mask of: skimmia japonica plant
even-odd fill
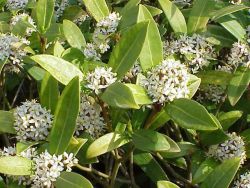
[[[250,188],[250,54],[250,1],[244,0],[86,0],[0,0],[0,188],[140,188]]]

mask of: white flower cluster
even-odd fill
[[[91,71],[86,75],[86,79],[87,83],[86,87],[92,90],[97,94],[100,94],[102,90],[106,88],[117,80],[116,76],[117,74],[112,72],[112,68],[98,67],[97,67],[93,70],[95,71]]]
[[[166,41],[164,45],[164,49],[165,55],[166,57],[170,56],[174,54],[179,55],[185,62],[189,67],[192,73],[196,73],[201,69],[209,65],[209,58],[211,58],[215,56],[215,54],[213,46],[207,41],[206,42],[206,38],[200,35],[195,34],[192,36],[188,36],[184,35],[180,36],[180,38],[176,40],[174,39],[169,40],[171,41]]]
[[[49,129],[51,128],[52,124],[53,118],[49,111],[44,108],[38,103],[34,100],[30,101],[23,102],[23,104],[15,109],[14,114],[15,120],[14,127],[17,133],[17,140],[22,141],[37,141],[46,140],[47,137],[49,133]]]
[[[242,3],[242,0],[230,0],[229,3],[233,4],[238,5]]]
[[[239,157],[241,160],[240,164],[244,164],[244,162],[246,159],[246,151],[245,144],[242,138],[239,136],[234,132],[232,133],[228,133],[229,139],[227,140],[223,143],[215,145],[210,146],[208,153],[208,155],[216,158],[221,161],[223,161],[227,159],[230,159],[235,157]]]
[[[45,151],[46,152],[42,153],[34,159],[35,167],[35,174],[32,178],[33,183],[31,186],[32,188],[51,187],[52,183],[59,177],[61,172],[65,170],[67,171],[71,171],[72,169],[71,168],[78,163],[78,160],[74,157],[72,153],[70,154],[65,153],[61,155],[55,156],[57,155],[52,155]]]
[[[242,42],[237,42],[235,43],[234,43],[229,56],[228,59],[227,63],[229,67],[231,67],[232,70],[236,69],[239,66],[241,66],[250,68],[250,49],[249,45]]]
[[[23,45],[29,45],[29,41],[23,38],[18,38],[18,37],[11,34],[1,34],[0,32],[0,60],[3,61],[7,58],[9,58],[12,62],[13,64],[17,64],[21,62],[22,58],[27,54],[21,47]]]
[[[83,14],[81,15],[74,20],[73,22],[78,25],[82,25],[85,20],[90,16],[86,14]]]
[[[33,28],[36,28],[35,22],[34,21],[29,15],[25,13],[20,13],[22,14],[18,14],[14,16],[13,16],[10,22],[10,24],[13,28],[20,20],[26,21],[28,21],[26,22],[30,24],[30,27],[27,28],[26,31],[27,36],[29,36],[36,30]]]
[[[30,185],[32,182],[30,177],[28,176],[16,176],[8,175],[6,176],[14,181],[18,182],[18,185]],[[28,148],[28,149],[21,152],[18,156],[20,156],[29,159],[33,160],[36,157],[37,153],[36,148]],[[0,156],[15,156],[17,155],[16,148],[14,147],[8,147],[7,149],[5,146],[3,150],[0,150]]]
[[[216,103],[214,104],[218,104],[224,101],[225,101],[226,97],[225,92],[225,88],[224,88],[221,86],[209,84],[209,85],[204,86],[199,88],[199,90],[198,94],[196,98],[197,101],[202,102],[205,100],[206,100]]]
[[[85,51],[84,49],[84,53],[85,57],[89,60],[100,60],[101,54],[105,53],[110,47],[109,43],[111,42],[110,36],[116,32],[119,24],[120,18],[118,13],[113,12],[105,18],[97,23],[96,27],[93,34],[93,42],[87,44]]]
[[[234,181],[233,186],[232,188],[249,188],[250,186],[250,172],[247,172],[241,175]]]
[[[69,5],[69,1],[67,0],[56,0],[55,3],[55,13],[57,20],[62,16],[64,11]]]
[[[24,9],[28,3],[29,0],[7,0],[6,5],[9,10],[13,10]]]
[[[101,114],[102,112],[100,105],[95,102],[94,98],[90,97],[92,96],[87,96],[86,94],[82,94],[81,99],[79,114],[77,120],[77,128],[75,133],[78,137],[79,136],[81,131],[84,131],[90,134],[93,138],[97,138],[101,136],[104,133],[105,129],[105,125],[104,120]]]
[[[161,64],[154,67],[151,71],[147,72],[147,76],[143,79],[142,79],[140,84],[144,87],[145,87],[149,95],[153,100],[153,102],[156,102],[161,104],[165,102],[169,102],[174,100],[175,99],[180,98],[184,98],[188,97],[189,91],[187,85],[189,80],[189,76],[187,67],[184,65],[179,62],[181,61],[176,61],[172,59],[168,59],[170,60],[164,60]]]

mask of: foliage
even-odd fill
[[[0,4],[0,168],[0,187],[45,188],[83,188],[103,187],[118,188],[128,187],[189,188],[239,188],[250,187],[249,151],[250,147],[250,86],[250,3],[246,0],[2,0]]]

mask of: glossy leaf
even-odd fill
[[[72,137],[68,146],[66,150],[67,153],[74,153],[72,154],[77,155],[79,151],[82,147],[88,140],[89,139],[77,138]]]
[[[80,81],[84,80],[83,79],[83,74],[77,67],[70,63],[60,58],[50,55],[36,55],[31,57],[32,61],[33,60],[46,70],[55,78],[60,82],[65,85],[67,85],[74,77],[79,76]],[[63,66],[63,70],[62,68]]]
[[[208,175],[213,171],[215,167],[219,165],[219,162],[212,158],[209,158],[207,159],[201,163],[201,164],[197,170],[194,174],[194,176],[192,182],[193,183],[195,184],[200,183],[205,180]]]
[[[0,132],[5,133],[15,134],[16,132],[14,128],[14,117],[13,112],[4,111],[0,110]]]
[[[222,85],[228,85],[232,77],[232,74],[227,72],[219,71],[205,71],[207,72],[202,72],[197,74],[197,76],[201,79],[201,83],[204,84]]]
[[[190,74],[190,78],[188,82],[189,96],[190,99],[194,96],[199,88],[199,87],[201,83],[201,79],[194,75]]]
[[[111,132],[113,133],[109,133],[99,138],[92,143],[89,147],[87,151],[87,158],[91,158],[96,157],[103,154],[113,150],[122,146],[126,144],[131,141],[127,138],[127,137],[118,133],[117,133]]]
[[[67,187],[74,188],[93,188],[93,187],[90,181],[84,177],[76,173],[72,172],[62,172],[58,178],[57,179],[55,183],[54,183],[57,188],[63,188]]]
[[[218,22],[229,32],[233,35],[236,39],[241,40],[245,37],[246,33],[245,29],[242,26],[237,20],[234,20],[236,19],[229,16],[231,15],[227,15],[225,16],[220,18],[216,20]]]
[[[59,96],[59,91],[58,84],[57,80],[53,77],[47,72],[43,80],[42,80],[40,92],[40,103],[45,107],[50,110],[51,110],[52,114],[54,114],[58,100]]]
[[[139,59],[142,69],[145,71],[160,63],[163,59],[163,45],[162,43],[160,34],[156,23],[148,10],[145,6],[141,5],[139,5],[139,12],[137,20],[138,23],[142,21],[150,20],[149,21],[149,23],[147,35],[141,52]]]
[[[210,18],[209,13],[213,8],[216,2],[213,0],[196,0],[193,5],[193,6],[189,15],[187,26],[188,30],[188,33],[192,33],[202,31],[205,29],[209,19]]]
[[[182,13],[175,4],[168,0],[158,0],[159,3],[161,7],[162,8],[165,15],[168,20],[168,21],[175,33],[186,33],[187,31],[187,27],[185,19]]]
[[[223,130],[228,130],[228,128],[236,122],[236,121],[242,117],[243,113],[242,111],[229,111],[231,112],[222,113],[218,116],[218,120],[219,120],[223,128]]]
[[[230,100],[230,104],[233,106],[239,101],[244,92],[247,88],[250,82],[250,70],[247,68],[242,68],[244,69],[237,70],[230,82],[229,86],[228,87],[228,93],[227,91],[229,102]]]
[[[53,123],[53,125],[49,138],[50,142],[49,145],[49,149],[51,153],[56,154],[60,154],[64,152],[67,148],[74,133],[76,125],[76,120],[79,112],[80,94],[80,89],[79,78],[75,77],[65,88],[62,93],[61,97],[60,97],[56,108],[55,115]]]
[[[212,20],[215,20],[220,18],[226,15],[242,10],[250,8],[244,5],[230,5],[228,6],[227,6],[221,9],[215,11],[210,14],[211,17],[212,15]]]
[[[117,82],[108,87],[102,95],[101,97],[103,101],[110,105],[110,106],[122,108],[130,108],[137,109],[141,108],[138,106],[144,104],[149,104],[152,102],[149,98],[146,92],[141,86],[130,84],[125,84],[119,83]]]
[[[153,130],[158,128],[162,126],[167,122],[171,119],[170,118],[166,111],[165,110],[164,108],[163,110],[162,110],[158,113],[157,114],[150,124],[149,127],[151,128],[148,128]]]
[[[157,188],[178,188],[180,187],[175,184],[169,181],[158,181],[157,184]]]
[[[166,151],[170,149],[170,145],[164,135],[155,131],[149,130],[136,130],[132,135],[132,140],[136,148],[143,151]]]
[[[238,158],[235,158],[231,159],[223,161],[223,163],[215,168],[207,177],[201,185],[201,188],[228,188],[230,184],[238,170],[240,165],[240,159]]]
[[[83,0],[84,4],[89,12],[96,20],[96,21],[100,21],[105,18],[105,17],[109,15],[109,10],[107,5],[105,1],[106,0]]]
[[[78,49],[81,50],[85,47],[86,43],[84,36],[79,28],[76,24],[71,21],[67,20],[64,20],[63,23],[63,29],[64,35],[67,41],[70,45],[70,46]]]
[[[49,28],[51,24],[52,18],[54,13],[54,9],[55,1],[53,0],[39,0],[37,3],[36,10],[36,14],[38,29],[42,34],[46,32]]]
[[[162,180],[168,180],[168,178],[166,174],[159,164],[153,157],[150,153],[148,153],[136,152],[134,155],[134,160],[135,164],[137,164],[152,181],[156,183],[157,181]]]
[[[166,110],[168,114],[171,118],[174,121],[180,126],[187,129],[202,130],[214,130],[218,129],[218,125],[217,124],[205,108],[205,107],[198,103],[198,102],[187,99],[177,99],[167,105]]]
[[[110,57],[109,63],[108,63],[111,68],[112,66],[113,72],[117,73],[118,80],[119,79],[121,79],[127,72],[132,67],[139,56],[143,47],[147,34],[149,22],[141,22],[132,27],[127,31],[124,34],[113,50]]]
[[[6,157],[0,157],[0,173],[11,175],[31,175],[32,173],[32,160],[26,158],[15,156],[8,156]]]

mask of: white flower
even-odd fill
[[[64,153],[63,155],[57,155],[59,156],[53,155],[51,155],[46,151],[37,156],[34,160],[35,166],[35,173],[33,177],[32,178],[33,183],[31,186],[32,188],[51,187],[52,183],[56,181],[56,180],[60,175],[61,172],[65,170],[70,171],[71,171],[71,167],[78,163],[78,160],[71,154]]]
[[[229,3],[237,5],[241,4],[241,1],[243,0],[230,0]]]
[[[250,49],[249,45],[242,42],[236,42],[234,43],[229,56],[228,59],[227,64],[234,69],[235,69],[239,66],[247,67],[250,68]]]
[[[105,35],[109,35],[116,32],[117,28],[119,24],[119,22],[121,18],[119,15],[119,13],[114,12],[112,13],[102,20],[98,22],[96,26],[97,26],[97,27],[94,33],[97,35],[100,34]]]
[[[82,94],[81,99],[79,114],[77,119],[77,123],[76,134],[77,135],[79,136],[81,131],[85,131],[90,134],[93,138],[97,138],[101,136],[104,133],[105,129],[105,125],[103,117],[101,115],[101,109],[100,105],[95,102],[94,98],[91,97],[84,94]]]
[[[143,72],[142,69],[142,68],[139,62],[137,61],[133,66],[126,74],[124,78],[126,80],[133,79],[131,78],[136,78],[136,77],[138,74]]]
[[[101,57],[101,56],[97,51],[95,44],[91,43],[87,43],[85,48],[83,52],[86,59],[90,60],[99,61]]]
[[[147,91],[149,95],[153,100],[153,102],[156,102],[161,104],[167,102],[173,101],[175,99],[188,97],[189,91],[187,86],[189,79],[188,70],[186,66],[180,63],[180,61],[176,61],[171,59],[169,60],[165,60],[161,63],[163,64],[158,65],[148,72],[146,77],[141,81],[141,85],[146,88]]]
[[[94,70],[94,71],[89,72],[86,77],[87,85],[86,84],[87,88],[88,88],[92,90],[97,94],[101,93],[102,89],[104,89],[106,88],[117,80],[116,75],[117,74],[112,72],[112,68],[98,67],[97,66]]]
[[[31,34],[31,33],[35,31],[34,28],[36,28],[34,20],[27,14],[25,13],[20,13],[22,14],[18,14],[11,18],[10,24],[12,27],[16,25],[20,20],[27,21],[31,26],[32,27],[28,27],[26,30],[26,33],[29,37]]]
[[[214,57],[214,49],[212,45],[208,42],[206,40],[203,36],[195,34],[192,36],[188,36],[184,35],[180,36],[180,38],[176,40],[172,39],[170,41],[166,41],[164,45],[165,56],[167,57],[176,54],[178,55],[185,60],[185,63],[188,64],[189,68],[190,68],[191,72],[196,73],[201,69],[202,69],[210,64],[209,59],[210,58]]]
[[[87,14],[83,14],[81,15],[74,20],[73,22],[78,25],[82,25],[82,24],[89,16]]]
[[[67,0],[56,0],[55,5],[55,13],[57,20],[62,16],[64,11],[69,5],[69,1]]]
[[[243,140],[240,136],[237,136],[235,132],[231,133],[228,133],[229,139],[224,142],[220,144],[210,146],[208,153],[209,156],[212,156],[216,158],[221,161],[223,161],[227,159],[230,159],[235,157],[239,157],[241,160],[241,162],[239,163],[243,164],[246,159],[246,151],[245,144]]]
[[[29,43],[30,42],[23,38],[18,38],[18,37],[11,34],[1,34],[0,32],[0,60],[3,61],[7,58],[9,58],[12,62],[14,64],[20,63],[22,60],[22,59],[26,54],[26,52],[20,47],[24,44],[28,45]]]
[[[9,10],[13,10],[24,9],[28,3],[28,0],[7,0],[6,5]]]
[[[232,188],[250,188],[250,172],[245,172],[247,173],[242,174],[234,181],[233,186]]]
[[[215,103],[218,104],[224,101],[225,101],[226,97],[225,93],[226,89],[224,87],[216,85],[208,84],[210,85],[202,86],[199,89],[199,90],[197,98],[197,101],[202,102],[205,100],[207,100]]]
[[[27,101],[23,103],[24,104],[20,106],[15,109],[14,114],[15,120],[14,127],[17,133],[17,137],[16,135],[17,140],[22,141],[37,141],[46,140],[47,137],[49,133],[49,129],[51,128],[52,124],[52,120],[53,118],[49,111],[44,108],[38,103],[34,100],[30,101]]]

